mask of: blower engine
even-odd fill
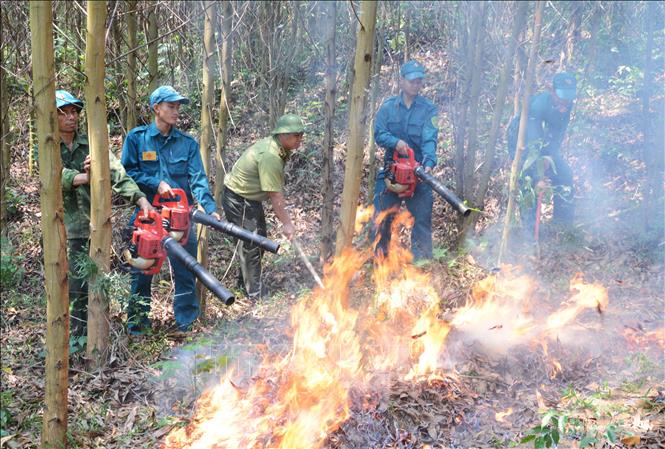
[[[457,195],[446,187],[443,183],[427,172],[415,159],[413,148],[407,147],[407,156],[402,156],[395,150],[393,154],[393,160],[388,167],[387,174],[385,181],[388,189],[397,194],[399,198],[408,198],[412,197],[419,181],[425,182],[458,212],[464,216],[468,216],[472,212]]]
[[[191,222],[199,223],[247,242],[253,243],[265,250],[275,253],[280,249],[278,244],[262,236],[225,221],[221,221],[188,205],[186,193],[181,189],[173,189],[173,197],[167,197],[157,194],[153,201],[153,205],[160,212],[152,211],[146,217],[140,212],[134,222],[131,243],[123,253],[126,262],[149,276],[158,273],[167,255],[176,258],[204,284],[207,288],[227,305],[234,304],[234,295],[228,290],[193,257],[181,246],[188,241]]]

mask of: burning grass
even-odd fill
[[[349,422],[369,424],[362,416],[391,418],[396,432],[371,439],[366,434],[360,446],[401,442],[407,437],[397,429],[412,428],[409,438],[417,437],[421,442],[441,440],[444,427],[463,423],[465,406],[473,402],[474,393],[464,386],[451,368],[458,352],[448,351],[448,336],[453,328],[460,341],[476,341],[489,354],[516,348],[541,348],[554,376],[561,371],[561,364],[548,353],[548,345],[585,310],[604,311],[608,303],[607,292],[600,284],[585,284],[581,274],[576,274],[570,282],[571,296],[555,310],[537,317],[532,312],[535,282],[510,266],[478,283],[472,290],[467,304],[446,321],[440,315],[440,298],[431,286],[429,276],[412,265],[410,253],[395,243],[386,258],[373,261],[371,301],[349,297],[362,279],[365,267],[372,258],[371,250],[347,250],[325,269],[324,287],[297,303],[291,313],[292,347],[285,356],[265,356],[259,371],[245,387],[240,380],[242,373],[231,370],[198,400],[195,415],[188,426],[170,432],[163,446],[168,449],[234,447],[314,448],[346,442],[352,444],[355,438],[349,435]],[[410,225],[410,216],[401,213],[393,223],[397,227]],[[411,397],[419,409],[399,407]]]

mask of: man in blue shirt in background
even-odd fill
[[[532,184],[537,190],[545,187],[549,180],[554,190],[554,198],[553,223],[566,227],[572,226],[574,215],[574,193],[573,174],[570,166],[564,158],[560,150],[570,119],[570,114],[576,95],[576,78],[572,73],[561,72],[554,75],[551,89],[534,95],[530,100],[524,152],[522,154],[522,163],[531,162],[527,168],[520,167],[532,180]],[[520,114],[511,120],[507,133],[509,154],[514,157],[517,142]],[[537,211],[535,206],[526,208],[524,221],[528,228],[532,227]],[[537,160],[544,156],[550,157],[553,165],[545,160]]]
[[[179,115],[180,104],[186,104],[190,101],[170,86],[161,86],[150,95],[150,108],[154,111],[155,119],[150,125],[136,127],[129,132],[124,143],[121,161],[127,172],[146,195],[151,202],[157,193],[166,196],[173,196],[173,187],[185,190],[190,206],[195,198],[205,211],[219,220],[220,216],[216,211],[216,204],[210,191],[207,177],[203,167],[198,144],[191,136],[175,128]],[[199,314],[199,301],[195,294],[195,277],[180,261],[169,257],[175,282],[174,313],[178,330],[187,332]],[[143,274],[134,269],[131,290],[133,298],[128,305],[129,332],[133,334],[142,333],[150,327],[150,322],[147,316],[150,308],[152,276]],[[183,246],[193,257],[197,257],[197,241],[195,227],[190,230],[188,242]],[[135,213],[130,220],[130,226],[134,224]],[[135,300],[137,296],[143,300]]]
[[[377,113],[374,126],[374,137],[377,145],[385,149],[384,168],[377,175],[374,200],[375,218],[383,211],[393,208],[399,208],[402,200],[398,195],[399,190],[398,185],[386,181],[386,176],[395,151],[405,157],[410,146],[414,151],[415,158],[429,174],[437,162],[436,149],[438,130],[437,107],[427,99],[419,95],[425,75],[425,69],[419,62],[411,60],[401,66],[400,95],[391,97],[384,102]],[[418,183],[413,196],[404,200],[407,209],[414,218],[411,240],[413,257],[415,261],[432,259],[431,219],[433,200],[431,187],[424,183]],[[375,231],[380,234],[376,249],[378,254],[387,255],[390,238],[392,215],[387,215],[380,224],[375,224]]]

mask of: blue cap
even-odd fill
[[[576,79],[574,74],[566,72],[561,72],[554,75],[553,80],[553,87],[557,96],[561,99],[568,101],[573,101],[576,97]]]
[[[425,78],[425,68],[418,62],[414,60],[410,60],[405,63],[401,66],[400,73],[401,77],[402,77],[409,81],[413,80],[417,78]]]
[[[183,104],[189,104],[189,99],[183,96],[179,93],[171,86],[165,85],[166,86],[161,86],[154,90],[150,96],[150,105],[151,109],[154,105],[164,102],[177,102]]]
[[[84,108],[84,103],[80,100],[75,97],[67,91],[63,90],[55,90],[56,103],[56,107],[59,109],[68,105],[73,105],[80,110]]]

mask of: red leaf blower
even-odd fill
[[[458,196],[432,175],[426,172],[424,168],[415,159],[413,148],[407,147],[407,156],[401,156],[396,149],[393,154],[393,160],[388,167],[388,171],[385,181],[388,189],[397,194],[399,198],[409,198],[413,196],[418,182],[421,181],[429,185],[436,192],[458,212],[464,216],[468,216],[471,211]]]

